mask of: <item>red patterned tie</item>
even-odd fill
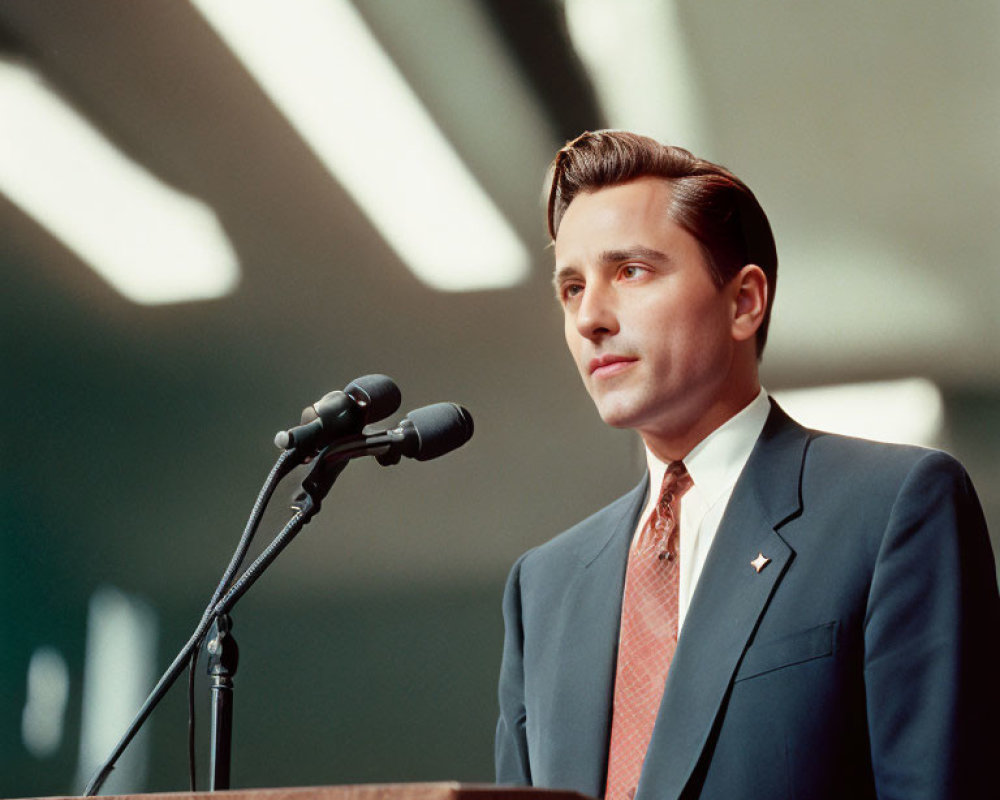
[[[679,586],[679,517],[681,497],[693,484],[682,461],[669,463],[664,477],[659,499],[644,527],[630,547],[623,603],[605,798],[609,800],[630,800],[634,795],[662,696],[667,674],[677,643]]]

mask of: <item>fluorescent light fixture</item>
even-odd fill
[[[89,602],[77,782],[81,790],[116,745],[145,699],[155,677],[155,655],[158,632],[156,616],[145,602],[111,587],[102,587],[93,594]],[[115,788],[131,792],[139,791],[142,787],[148,762],[148,721],[145,730],[138,735],[103,788],[111,794]]]
[[[454,291],[505,288],[520,282],[528,273],[531,258],[523,243],[459,158],[351,4],[345,0],[192,0],[318,157],[349,194],[392,249],[420,280],[437,290]]]
[[[28,752],[38,759],[50,757],[56,753],[63,738],[66,706],[69,694],[70,681],[68,668],[64,659],[58,651],[50,647],[41,647],[32,654],[28,667],[26,699],[22,714],[22,740]]]
[[[915,378],[894,381],[838,385],[814,388],[773,392],[774,398],[794,419],[811,428],[886,442],[935,446],[939,444],[944,422],[944,404],[940,390],[928,379]]]
[[[236,256],[213,211],[205,203],[172,189],[114,147],[85,119],[50,89],[39,76],[21,65],[0,61],[0,169],[0,190],[74,252],[122,295],[140,304],[155,304],[213,298],[230,293],[240,277]]]
[[[696,150],[704,150],[703,125],[685,38],[679,24],[676,3],[672,0],[614,0],[564,0],[567,25],[574,48],[589,71],[596,92],[612,126],[646,134],[662,141]]]

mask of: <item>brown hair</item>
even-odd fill
[[[683,148],[661,144],[651,138],[628,132],[608,130],[584,133],[564,146],[557,154],[551,166],[547,221],[550,236],[554,241],[566,209],[577,195],[651,176],[666,179],[672,186],[671,218],[700,243],[714,283],[721,288],[747,264],[759,265],[767,277],[768,297],[764,318],[756,336],[757,356],[763,353],[775,290],[777,267],[776,247],[767,217],[751,190],[726,168],[696,157]]]

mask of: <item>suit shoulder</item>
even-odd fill
[[[527,569],[543,568],[550,563],[564,563],[570,558],[586,560],[596,555],[622,525],[629,529],[634,528],[635,520],[646,491],[647,481],[645,477],[635,488],[546,542],[530,550],[519,558],[518,564]]]
[[[804,465],[807,471],[816,470],[831,474],[835,472],[849,482],[903,482],[914,472],[966,477],[965,469],[959,461],[945,451],[913,445],[887,443],[818,431],[812,431]]]
[[[915,446],[883,443],[818,432],[811,439],[804,458],[800,488],[802,504],[813,513],[850,521],[859,531],[863,521],[869,531],[884,532],[892,520],[911,517],[915,520],[932,517],[935,507],[963,508],[971,515],[969,521],[981,516],[980,504],[970,478],[961,463],[944,451]]]

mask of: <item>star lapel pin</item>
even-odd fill
[[[758,574],[772,560],[764,556],[763,553],[759,553],[757,557],[749,563],[756,571]]]

